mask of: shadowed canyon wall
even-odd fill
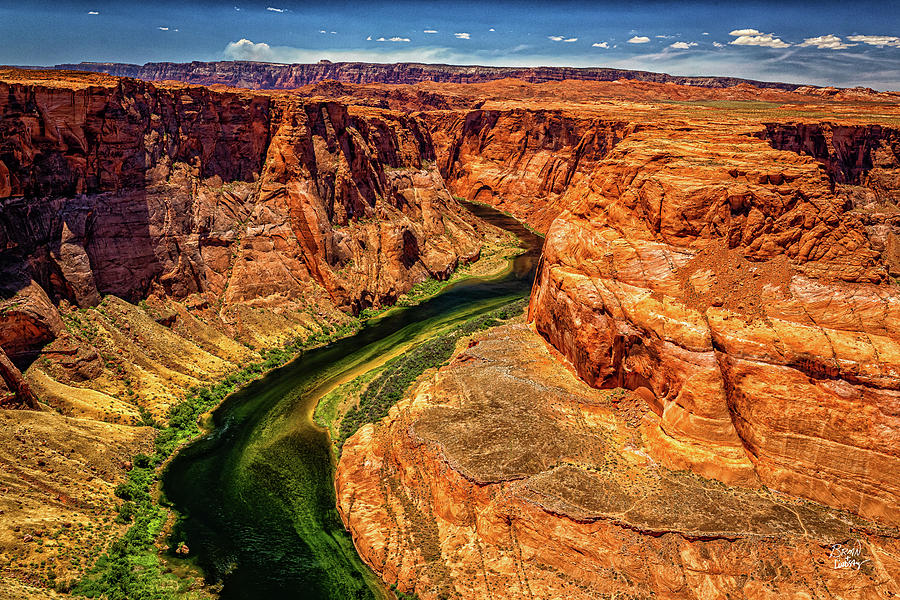
[[[0,347],[20,368],[28,365],[55,340],[68,337],[56,306],[93,307],[109,294],[135,303],[144,300],[177,301],[199,312],[227,336],[255,346],[271,345],[311,328],[314,320],[389,304],[414,284],[430,277],[446,279],[459,263],[477,258],[482,243],[469,215],[451,197],[438,173],[429,132],[412,116],[371,109],[348,110],[347,106],[181,86],[162,88],[128,79],[108,85],[50,86],[0,83],[0,238],[3,302],[0,323]],[[3,370],[7,387],[20,379],[11,369]],[[179,316],[160,317],[169,327]]]

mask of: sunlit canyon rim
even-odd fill
[[[135,587],[153,570],[171,597],[240,597],[254,585],[266,597],[302,597],[305,580],[317,597],[478,598],[893,598],[900,586],[900,94],[868,90],[772,85],[723,78],[686,81],[618,73],[575,81],[568,71],[494,74],[429,83],[405,66],[334,67],[333,79],[257,64],[192,63],[159,67],[90,66],[94,72],[0,69],[0,478],[0,597],[64,597],[91,585],[120,585],[97,575],[118,540],[141,521],[123,510],[136,471],[153,478],[147,504],[160,512],[148,553],[126,563]],[[145,465],[184,399],[270,358],[287,344],[300,357],[231,395],[217,411],[197,413],[206,436],[154,468]],[[219,513],[200,527],[205,495],[271,503],[285,514],[257,528]],[[502,269],[517,251],[505,227],[540,244],[501,215],[468,201],[499,209],[544,235],[529,296],[524,258],[510,274]],[[525,312],[454,330],[518,297],[529,299]],[[333,576],[303,575],[305,551],[334,559]],[[433,361],[402,362],[430,344],[448,351]],[[249,567],[271,577],[265,584],[246,576]],[[316,460],[303,444],[317,439]]]

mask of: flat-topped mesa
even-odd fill
[[[476,83],[508,78],[515,78],[532,83],[569,80],[614,81],[622,79],[721,88],[744,84],[750,84],[762,88],[793,90],[802,86],[795,84],[756,81],[731,77],[689,77],[642,71],[606,68],[544,67],[501,67],[412,63],[394,63],[390,64],[322,61],[312,64],[291,64],[243,61],[229,61],[207,62],[195,61],[188,63],[157,62],[141,65],[118,63],[103,63],[87,62],[55,65],[54,69],[95,72],[154,81],[170,80],[207,85],[217,84],[256,89],[292,89],[329,79],[349,83],[373,83],[406,84],[427,81],[453,83]]]
[[[159,85],[127,79],[21,81],[29,72],[18,72],[0,85],[0,253],[0,307],[0,345],[21,368],[29,364],[46,344],[65,332],[55,306],[63,301],[82,307],[94,306],[109,293],[132,302],[153,298],[210,308],[210,316],[228,335],[260,347],[308,331],[327,311],[357,312],[369,306],[389,304],[415,284],[430,277],[445,279],[458,264],[478,257],[482,237],[442,183],[428,131],[417,118],[398,113],[295,98],[176,85]],[[275,338],[263,340],[260,328],[273,330]]]
[[[891,278],[890,244],[896,243],[896,211],[855,208],[854,199],[875,192],[883,203],[892,196],[860,186],[837,186],[817,159],[773,148],[764,139],[795,150],[809,146],[801,133],[799,145],[792,142],[797,131],[820,132],[823,128],[779,127],[761,133],[752,127],[728,134],[708,128],[641,130],[619,143],[591,176],[568,190],[561,202],[570,205],[550,227],[529,311],[538,331],[571,362],[583,380],[599,388],[622,386],[641,392],[657,415],[657,425],[649,434],[651,455],[672,468],[685,468],[727,482],[768,486],[892,524],[900,523],[900,290]],[[873,181],[865,169],[872,132],[834,133],[824,147],[813,143],[814,155],[852,183]],[[876,182],[893,181],[898,169],[896,131],[883,128],[875,154],[882,171]],[[853,149],[844,146],[848,139],[860,142]]]

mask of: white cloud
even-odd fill
[[[592,44],[592,47],[607,49],[609,48],[608,42],[604,41],[603,42],[599,42],[595,43]]]
[[[265,10],[274,12],[281,13],[287,12],[287,9],[281,8],[271,7],[267,7]]]
[[[674,36],[666,35],[656,35],[653,37],[660,39],[667,39],[672,37]]]
[[[411,42],[410,38],[397,37],[386,38],[381,37],[376,40],[379,42]]]
[[[489,32],[495,32],[495,27],[494,29],[493,27],[489,29]]]
[[[272,48],[269,44],[263,43],[255,43],[247,39],[243,38],[238,41],[229,43],[226,47],[224,53],[226,57],[236,60],[263,61],[274,61],[276,58]]]
[[[327,33],[326,30],[319,30],[320,35],[321,34],[325,34]]]
[[[561,42],[564,38],[565,40],[564,36],[552,35],[553,36],[548,36],[548,40],[549,39],[556,42]]]
[[[637,44],[648,43],[650,40],[650,38],[645,36],[635,36],[628,40],[628,43]]]
[[[726,45],[719,42],[713,42],[713,46],[714,46],[717,48],[722,48]]]
[[[853,35],[848,37],[848,40],[855,42],[859,42],[880,47],[888,46],[895,47],[900,47],[900,37],[892,36]]]
[[[169,27],[165,27],[159,26],[161,27],[157,27],[158,30],[163,31],[169,31]]]
[[[686,42],[680,41],[672,44],[671,43],[669,47],[676,49],[681,49],[685,50],[698,45],[696,42]]]
[[[236,11],[240,11],[243,10],[239,7],[235,6],[234,9]]]
[[[428,34],[436,34],[439,32],[436,30],[431,29],[427,29],[423,31],[423,33]]]
[[[709,32],[703,32],[702,35],[706,36],[710,35]]]
[[[332,35],[336,35],[338,33],[335,31],[330,31],[329,33]]]
[[[570,43],[577,42],[579,38],[575,37],[571,37],[573,38],[568,38],[563,40],[564,43]]]
[[[731,31],[728,35],[735,36],[740,36],[759,35],[762,33],[755,29],[747,29],[740,29]]]
[[[496,55],[502,57],[498,60],[489,54],[462,52],[455,48],[426,46],[413,46],[403,43],[393,44],[389,43],[361,45],[357,48],[333,49],[311,48],[302,48],[290,46],[277,46],[241,39],[226,45],[222,58],[233,60],[284,63],[315,63],[323,59],[339,62],[376,62],[380,63],[409,62],[455,64],[482,64],[497,62],[501,66],[512,66],[521,65],[521,58],[505,58],[505,51]],[[538,57],[529,61],[534,66],[553,62],[551,57]],[[565,64],[560,60],[559,67]]]
[[[459,39],[463,39],[468,40],[471,38],[471,34],[467,32],[456,32],[458,33],[454,33],[454,36]]]
[[[828,34],[822,36],[806,38],[803,43],[799,44],[800,47],[814,46],[820,49],[830,49],[837,50],[849,48],[858,45],[844,43],[841,38],[832,34]]]
[[[101,14],[97,11],[90,11],[86,14],[91,15],[98,15]]]
[[[758,46],[774,48],[785,48],[792,45],[776,37],[771,33],[765,34],[755,29],[739,29],[732,31],[728,34],[737,38],[729,43],[732,45]]]

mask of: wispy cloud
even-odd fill
[[[166,27],[160,26],[156,28],[161,31],[169,31],[169,27]]]
[[[650,38],[645,36],[634,36],[628,40],[628,43],[635,44],[641,44],[650,42]]]
[[[270,7],[266,7],[266,10],[272,12],[283,13],[288,11],[289,10],[284,8]]]
[[[853,35],[848,36],[848,40],[874,46],[881,47],[887,46],[894,47],[900,47],[900,37],[879,35],[875,36],[871,35]]]
[[[393,43],[402,42],[411,42],[410,38],[407,38],[395,36],[395,37],[386,38],[382,37],[379,38],[375,41],[382,42],[395,42]]]
[[[840,37],[831,34],[821,36],[806,38],[799,46],[804,47],[813,46],[822,49],[827,49],[838,50],[845,49],[856,46],[858,44],[850,44],[844,43]]]
[[[696,42],[687,42],[679,41],[669,45],[670,48],[682,50],[686,50],[698,45]]]
[[[100,14],[99,11],[88,11],[87,15],[98,15]]]
[[[717,48],[722,48],[726,45],[719,42],[713,42],[713,46]]]
[[[592,47],[607,49],[609,48],[609,46],[608,42],[604,41],[600,42],[592,43]]]
[[[437,34],[438,32],[437,30],[431,29],[430,29],[423,30],[423,33],[428,34]]]
[[[471,38],[471,34],[467,32],[457,32],[453,34],[456,38],[461,39],[469,40]]]
[[[564,36],[560,35],[550,35],[552,36],[547,36],[550,40],[555,42],[572,43],[577,41],[579,39],[576,37],[572,37],[568,38]]]
[[[774,33],[763,33],[755,29],[749,28],[730,31],[729,35],[737,37],[729,43],[732,45],[758,46],[774,48],[786,48],[792,45],[774,36]]]

